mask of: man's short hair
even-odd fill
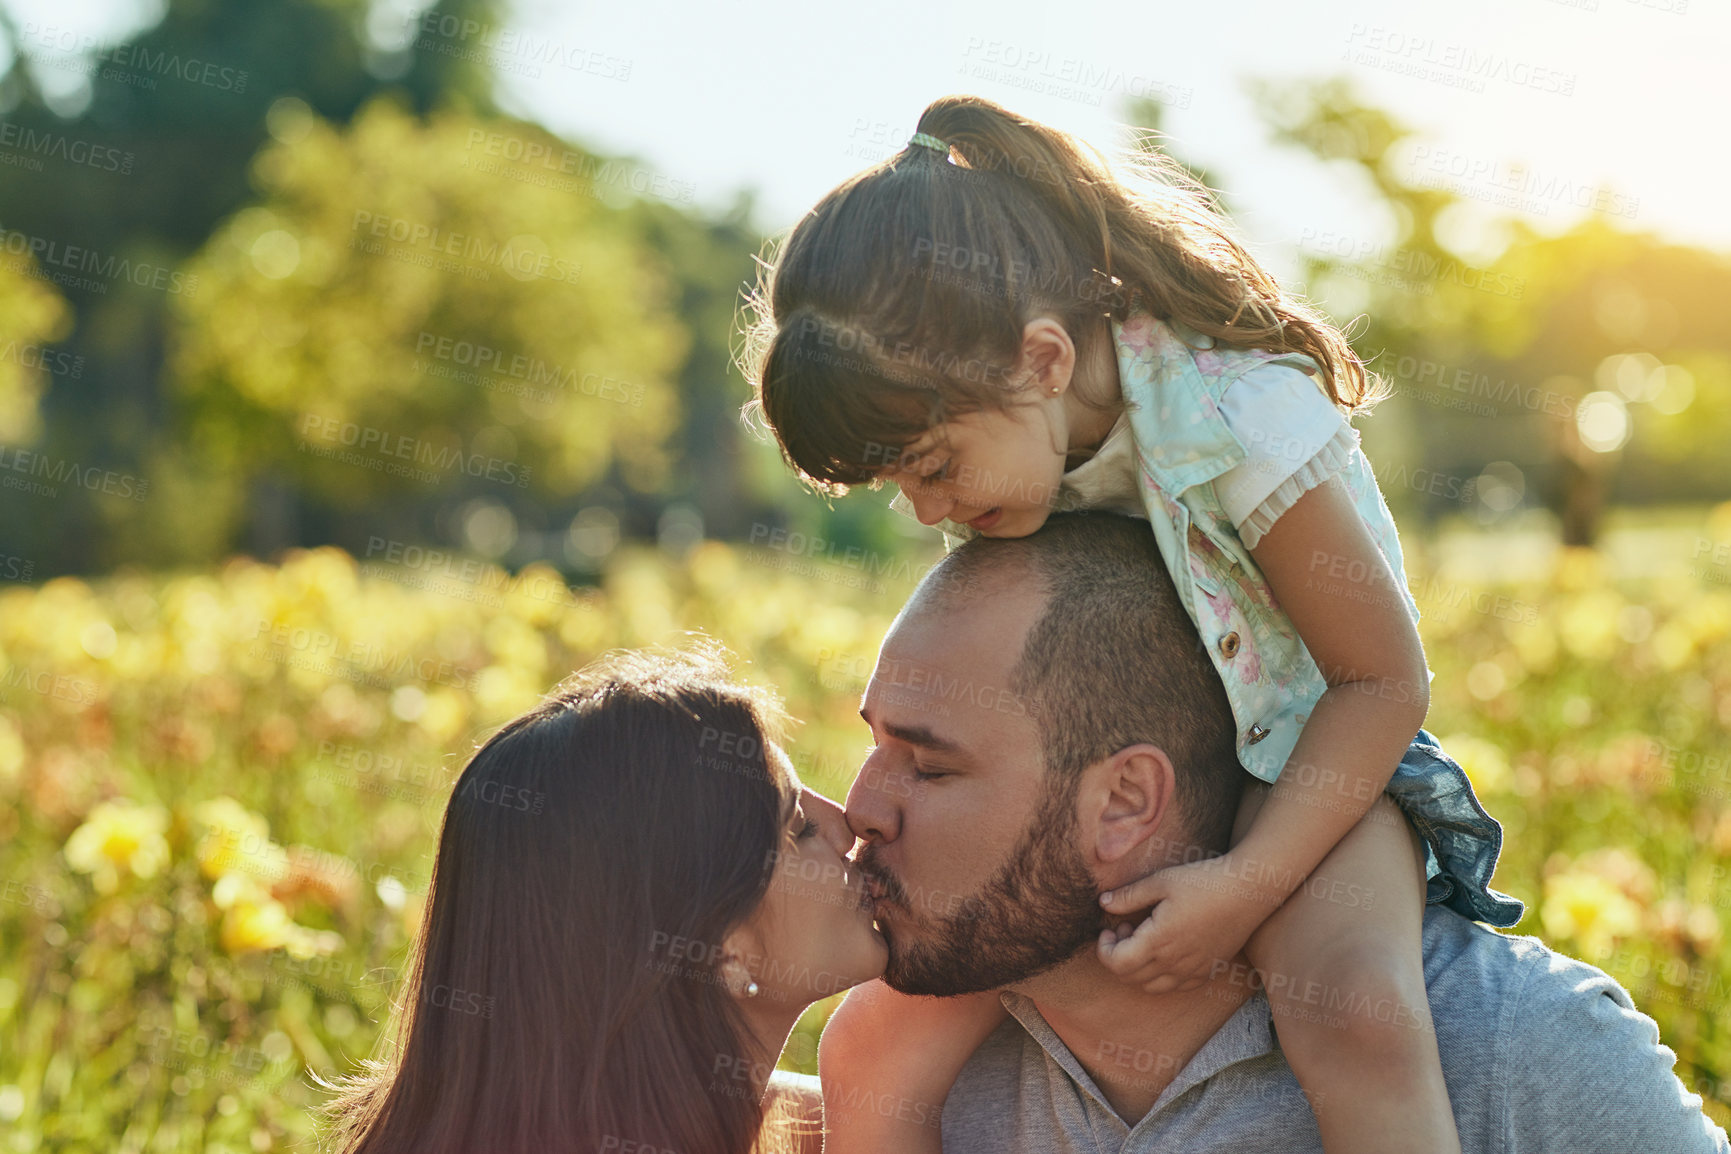
[[[1245,778],[1236,754],[1236,726],[1225,690],[1178,595],[1147,522],[1115,513],[1054,513],[1036,533],[1020,538],[973,538],[936,565],[919,592],[941,606],[963,597],[984,596],[1007,571],[1019,570],[1040,582],[1047,598],[1043,612],[1030,628],[1009,688],[1027,698],[1040,733],[1044,765],[1052,787],[1073,795],[1083,769],[1128,746],[1145,742],[1165,750],[1175,768],[1177,800],[1193,844],[1214,850],[1225,850]]]

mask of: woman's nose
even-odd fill
[[[842,806],[823,795],[809,792],[803,803],[807,813],[818,820],[821,833],[838,855],[845,857],[852,849],[856,839],[848,824]]]

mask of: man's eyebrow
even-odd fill
[[[962,754],[966,752],[962,746],[956,742],[940,736],[925,726],[911,726],[885,722],[883,729],[887,735],[908,744],[942,753]],[[872,724],[863,707],[859,713],[868,726]]]

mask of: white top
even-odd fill
[[[1265,533],[1302,495],[1345,467],[1357,442],[1357,434],[1332,402],[1299,369],[1270,363],[1247,371],[1225,390],[1220,402],[1221,417],[1246,450],[1246,459],[1214,480],[1215,494],[1248,548],[1255,548]],[[1138,491],[1139,473],[1128,415],[1121,416],[1091,459],[1064,474],[1061,492],[1068,491],[1060,508],[1095,508],[1146,517]]]

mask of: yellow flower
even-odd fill
[[[1594,588],[1603,584],[1605,576],[1605,560],[1598,550],[1583,546],[1561,548],[1557,553],[1553,581],[1561,589],[1575,591]]]
[[[4,716],[0,716],[0,782],[10,782],[17,778],[25,763],[26,751],[22,738],[16,726]]]
[[[270,840],[268,824],[263,817],[248,810],[234,799],[224,796],[201,802],[194,810],[194,821],[206,829],[196,851],[202,872],[206,877],[215,880],[231,874],[242,873],[273,882],[287,872],[287,852]]]
[[[302,959],[334,953],[343,944],[341,936],[331,931],[317,931],[294,922],[283,904],[269,893],[258,881],[245,875],[231,873],[218,880],[212,891],[213,902],[225,912],[218,936],[222,948],[232,955],[283,948],[294,957]]]
[[[1442,745],[1467,773],[1475,791],[1480,794],[1500,792],[1510,788],[1511,772],[1507,757],[1501,747],[1491,742],[1465,734],[1454,734],[1442,740]]]
[[[138,806],[122,800],[98,804],[67,840],[63,853],[72,870],[92,875],[93,883],[100,892],[110,893],[117,889],[123,870],[141,878],[154,877],[170,861],[170,850],[165,835],[168,822],[168,813],[159,806]]]
[[[1546,879],[1541,915],[1547,936],[1556,939],[1574,939],[1592,956],[1612,947],[1614,940],[1634,934],[1641,926],[1641,909],[1625,893],[1610,881],[1596,873],[1571,869]]]
[[[1559,629],[1564,647],[1575,656],[1590,662],[1608,661],[1616,652],[1621,642],[1618,632],[1619,617],[1625,605],[1624,599],[1611,589],[1599,588],[1576,595],[1564,602],[1559,617]]]
[[[230,954],[269,950],[285,946],[291,938],[292,921],[282,903],[272,898],[248,878],[231,874],[221,879],[215,888],[217,906],[226,908],[219,935],[222,948]]]

